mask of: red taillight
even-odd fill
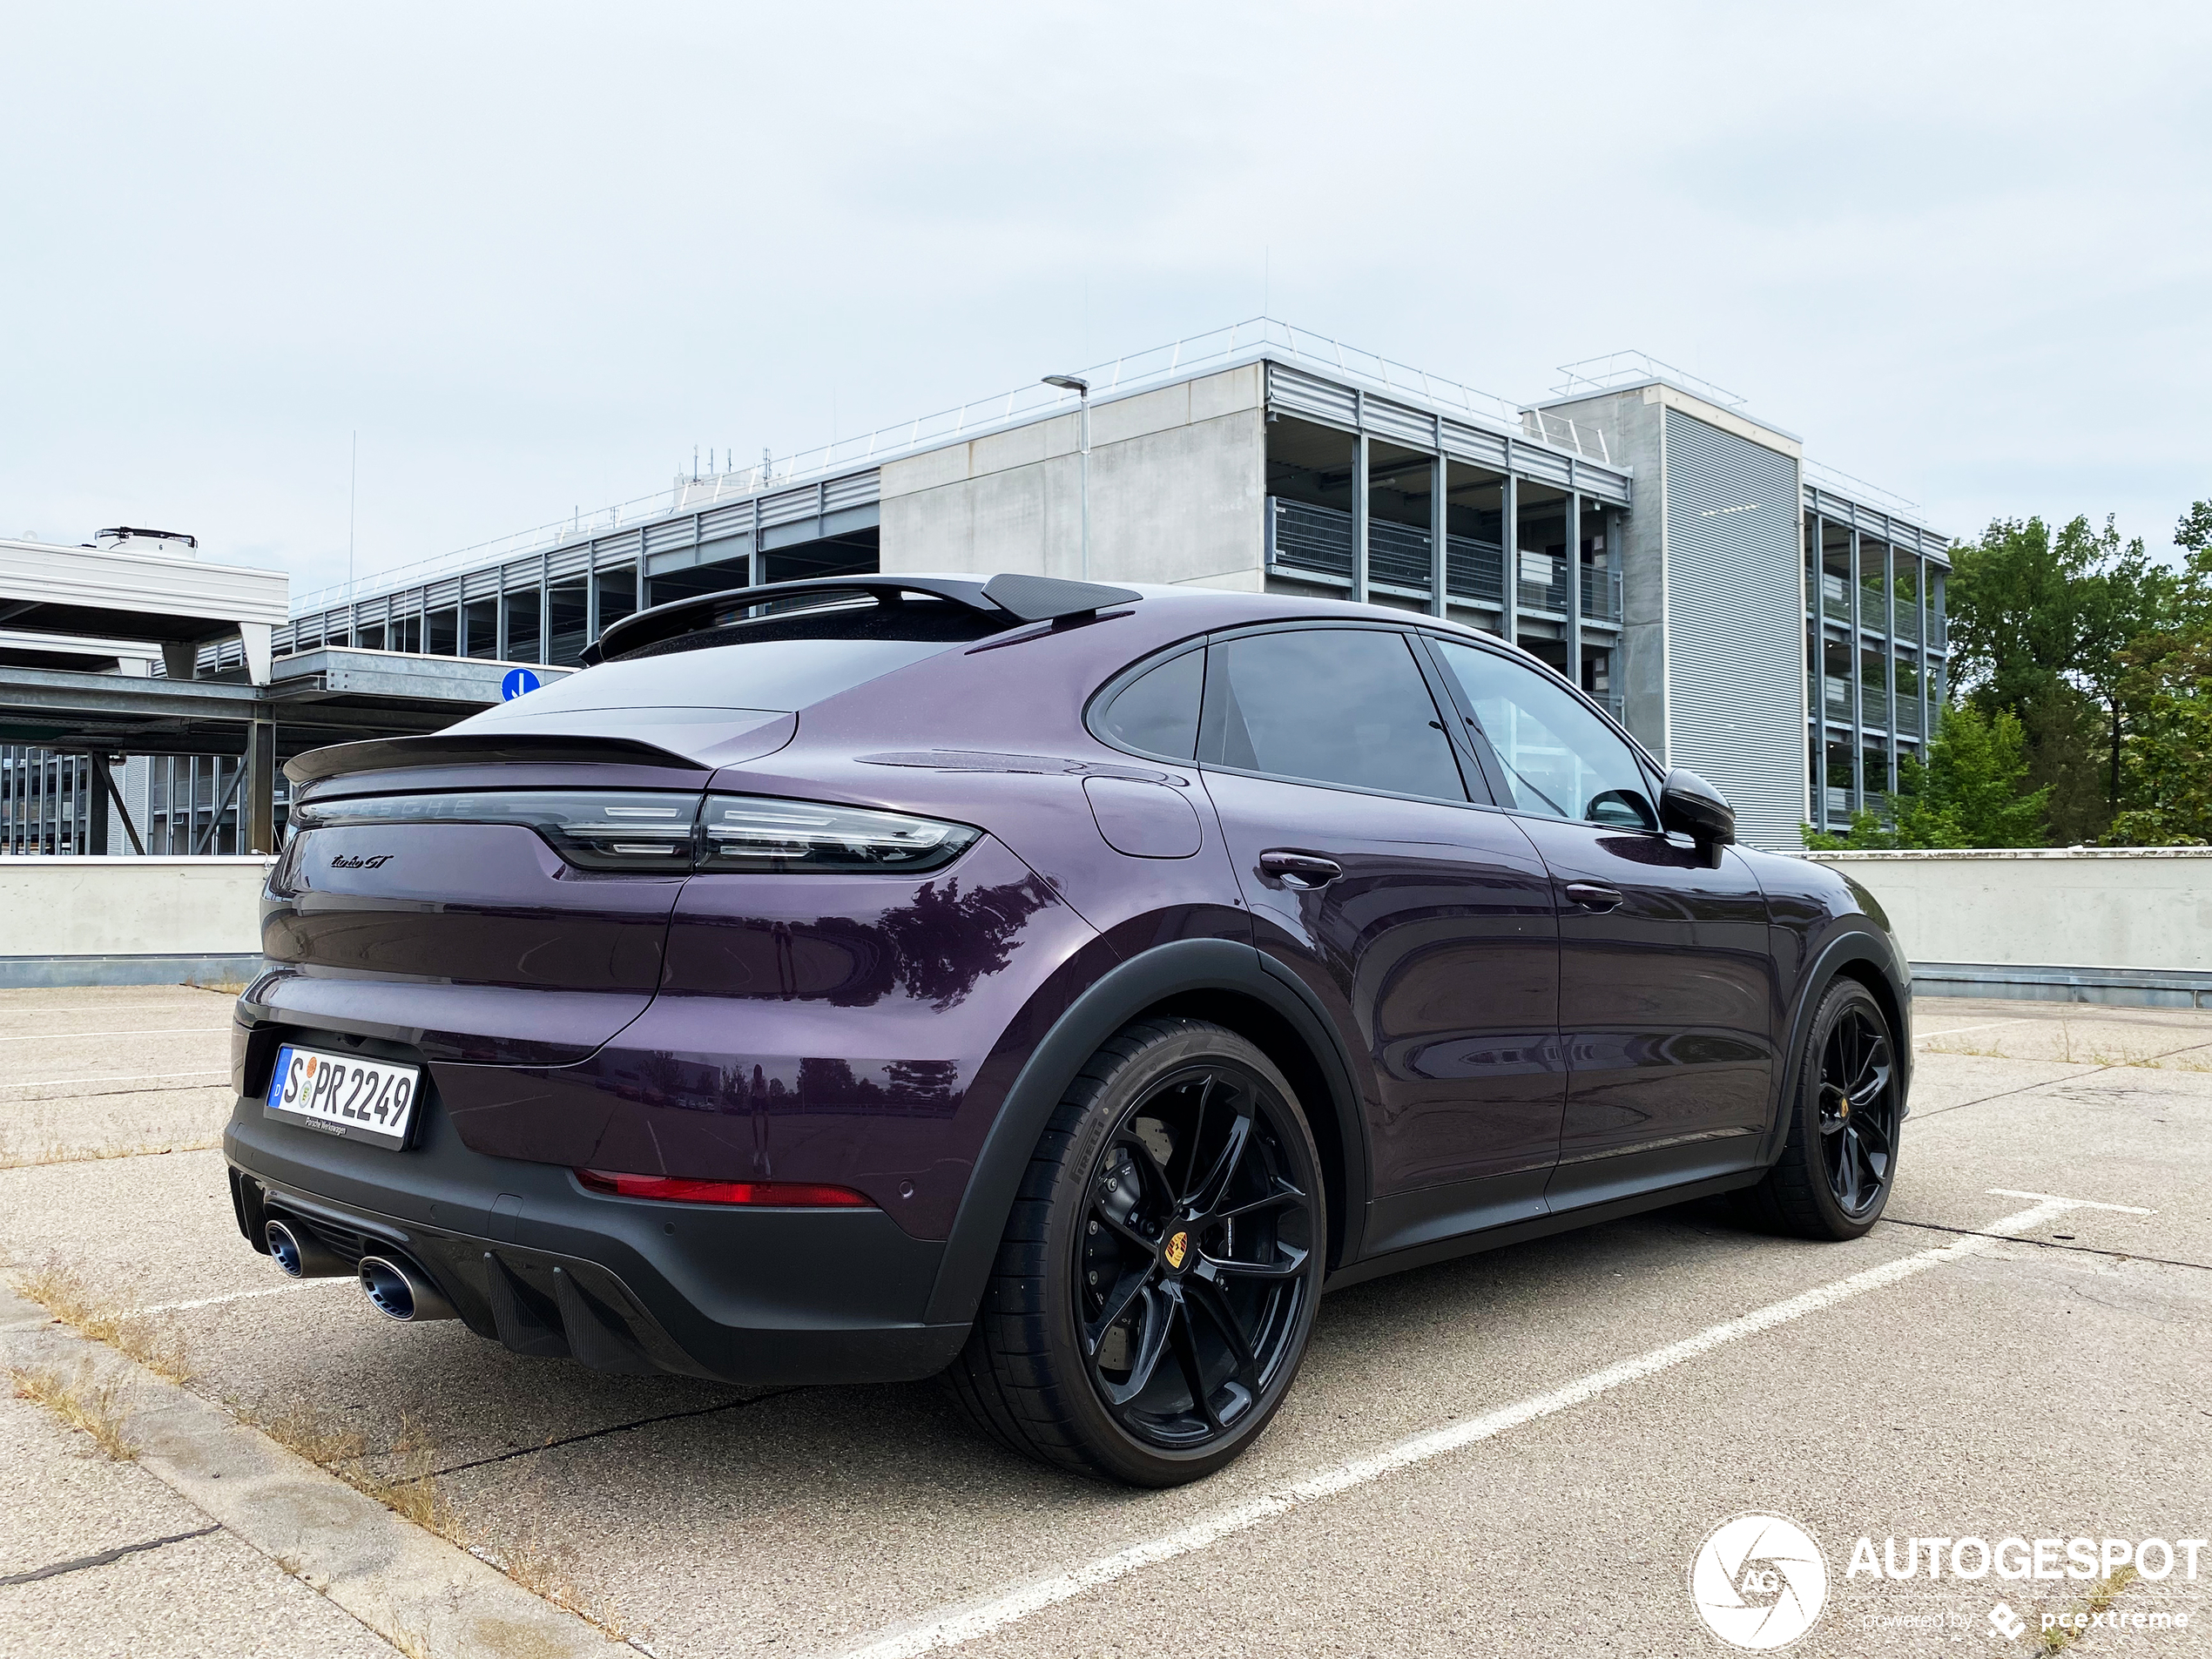
[[[727,1181],[577,1169],[575,1173],[584,1187],[611,1195],[671,1201],[785,1207],[874,1207],[871,1200],[852,1189],[812,1183]]]

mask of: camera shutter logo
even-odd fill
[[[1688,1579],[1691,1597],[1707,1628],[1724,1642],[1750,1651],[1784,1648],[1804,1634],[1816,1621],[1827,1598],[1828,1575],[1824,1558],[1815,1541],[1794,1522],[1776,1515],[1751,1513],[1724,1522],[1707,1537],[1693,1558]]]

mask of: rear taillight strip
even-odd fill
[[[580,1184],[590,1190],[613,1196],[676,1202],[792,1208],[876,1208],[872,1200],[856,1190],[840,1186],[810,1183],[731,1181],[578,1169],[574,1171]]]
[[[503,824],[531,828],[572,865],[594,871],[790,873],[927,873],[951,863],[983,833],[974,826],[909,814],[756,795],[664,792],[516,789],[419,793],[301,802],[292,812],[297,831],[408,824]]]

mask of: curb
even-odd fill
[[[125,1376],[132,1386],[129,1430],[139,1446],[138,1464],[211,1518],[409,1656],[484,1656],[488,1659],[606,1659],[636,1650],[546,1602],[466,1551],[421,1528],[320,1467],[280,1447],[221,1407],[54,1322],[42,1308],[0,1288],[0,1361],[74,1369],[90,1358],[103,1374]]]

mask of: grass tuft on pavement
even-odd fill
[[[122,1405],[123,1384],[119,1379],[98,1379],[89,1359],[71,1376],[51,1367],[10,1368],[16,1395],[44,1406],[71,1426],[89,1434],[103,1455],[122,1462],[136,1458],[138,1448],[126,1434],[128,1414]]]
[[[173,1383],[186,1384],[195,1373],[184,1334],[172,1319],[158,1319],[133,1310],[112,1296],[98,1289],[82,1270],[51,1257],[17,1280],[20,1293],[45,1306],[55,1318],[87,1337],[107,1344]]]

